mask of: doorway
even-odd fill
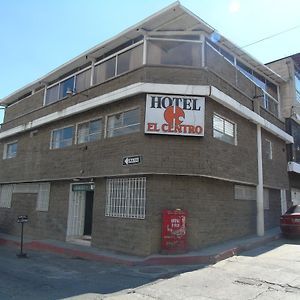
[[[92,184],[72,184],[70,189],[69,210],[68,214],[67,237],[67,241],[77,242],[86,245],[90,245],[92,233],[93,213],[94,192]]]

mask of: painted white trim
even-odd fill
[[[6,138],[15,134],[41,126],[88,110],[139,94],[146,93],[159,93],[189,95],[206,96],[210,97],[222,105],[233,111],[239,115],[247,119],[255,124],[261,125],[262,128],[278,137],[288,143],[293,143],[293,137],[275,125],[271,123],[240,103],[216,88],[216,87],[207,85],[203,86],[199,85],[162,84],[156,83],[136,83],[131,85],[91,99],[74,105],[34,120],[29,122],[7,130],[0,133],[0,139]]]
[[[288,172],[292,172],[299,173],[300,175],[300,165],[299,163],[290,161],[289,163],[288,161]]]
[[[257,156],[258,178],[258,183],[256,189],[256,195],[257,215],[257,235],[260,236],[264,236],[264,190],[263,171],[262,150],[261,126],[258,123],[257,128]]]

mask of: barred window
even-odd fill
[[[213,134],[214,138],[216,138],[228,143],[235,145],[236,143],[236,124],[230,121],[225,119],[222,117],[218,115],[214,114],[213,119]]]
[[[12,195],[13,189],[13,185],[11,184],[7,185],[0,185],[0,207],[3,208],[11,208]]]
[[[146,188],[146,177],[141,177],[139,178],[126,178],[108,179],[107,182],[106,208],[105,212],[105,216],[126,218],[145,219]]]

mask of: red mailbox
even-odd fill
[[[177,209],[175,210],[163,210],[162,215],[162,252],[171,253],[178,253],[183,252],[187,250],[186,235],[186,219],[187,215],[186,211],[181,210]]]

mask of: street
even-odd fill
[[[0,250],[0,299],[107,299],[112,300],[137,299],[214,299],[218,300],[233,299],[241,300],[264,299],[300,299],[300,240],[291,240],[282,239],[268,243],[261,247],[230,258],[213,265],[205,266],[143,266],[129,267],[99,263],[40,252],[31,251],[28,259],[17,259],[15,249],[2,246]]]

